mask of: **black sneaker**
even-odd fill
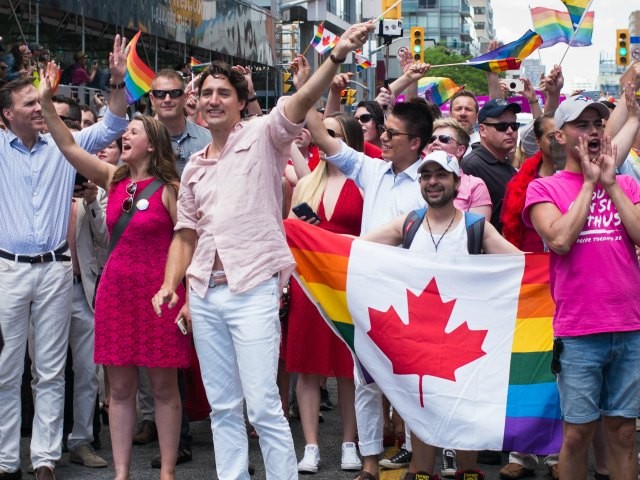
[[[391,469],[399,469],[408,467],[410,463],[412,457],[412,453],[402,447],[397,453],[389,458],[383,459],[379,461],[379,465],[384,468]]]
[[[442,454],[442,463],[441,476],[448,478],[455,478],[457,469],[456,456],[455,450],[449,449],[443,449]]]
[[[176,465],[178,465],[192,461],[192,454],[191,450],[181,447],[180,447],[177,454]],[[151,463],[151,467],[157,469],[161,469],[161,457],[162,456],[158,455],[152,459]]]
[[[328,411],[332,410],[333,406],[333,404],[331,400],[330,401],[329,393],[327,389],[321,387],[320,390],[321,397],[320,408],[321,411]]]

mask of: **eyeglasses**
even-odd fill
[[[381,125],[378,125],[378,130],[381,137],[385,132],[388,136],[390,141],[391,140],[392,140],[394,136],[399,135],[404,135],[413,137],[417,135],[414,135],[409,133],[399,132],[391,129],[387,129],[387,128]]]
[[[366,113],[367,114],[363,114],[358,117],[353,117],[361,123],[368,123],[373,119],[373,115]]]
[[[458,144],[460,143],[451,136],[446,134],[442,134],[440,135],[434,135],[430,138],[429,143],[434,143],[437,139],[440,143],[445,144],[449,144],[450,142],[454,142]]]
[[[483,123],[483,125],[485,125],[493,127],[499,132],[506,132],[510,127],[513,131],[517,131],[520,127],[520,123],[516,122],[498,122],[496,123]]]
[[[129,196],[122,202],[122,209],[125,213],[129,213],[133,206],[134,200],[134,196],[137,190],[137,182],[131,182],[126,188],[126,192]]]
[[[327,128],[327,133],[333,138],[344,138],[344,135],[337,133],[335,130]]]
[[[152,96],[159,99],[163,99],[165,98],[167,94],[173,99],[178,98],[184,95],[184,90],[182,89],[172,89],[170,90],[151,90],[150,92]]]

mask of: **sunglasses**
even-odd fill
[[[173,99],[178,98],[184,95],[184,90],[182,89],[173,89],[171,90],[151,90],[150,92],[152,96],[159,99],[163,99],[165,98],[167,94]]]
[[[394,138],[394,136],[400,135],[404,135],[412,137],[416,136],[415,135],[408,133],[401,132],[390,129],[388,129],[382,125],[378,125],[378,131],[380,136],[381,136],[385,133],[387,134],[390,141]]]
[[[440,143],[444,144],[448,144],[451,142],[457,143],[459,144],[460,143],[451,136],[446,134],[441,134],[439,135],[434,135],[430,138],[429,143],[434,143],[437,139]]]
[[[335,130],[327,128],[327,133],[333,138],[344,138],[344,135],[338,133],[337,134]]]
[[[355,119],[364,124],[364,123],[368,123],[373,119],[373,115],[366,113],[368,114],[363,114],[358,117],[355,117]]]
[[[137,190],[137,182],[131,182],[126,188],[126,192],[129,196],[122,202],[122,209],[125,213],[129,213],[133,206],[134,200],[134,196]]]
[[[520,123],[516,122],[498,122],[496,123],[483,123],[483,125],[485,125],[493,127],[499,132],[506,132],[510,127],[513,131],[517,131],[520,127]]]

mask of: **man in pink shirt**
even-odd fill
[[[640,244],[640,187],[632,178],[616,174],[615,165],[616,150],[609,137],[603,136],[603,120],[610,115],[607,107],[580,94],[563,102],[555,113],[556,139],[564,147],[567,159],[565,170],[533,181],[528,188],[523,216],[525,224],[534,227],[550,250],[550,286],[556,306],[553,323],[555,337],[552,370],[556,373],[564,422],[563,439],[559,460],[559,478],[586,479],[588,463],[587,453],[598,422],[601,417],[608,446],[608,465],[611,478],[635,480],[638,474],[635,439],[635,420],[640,414],[640,302],[636,291],[640,281],[640,269],[634,246]]]
[[[307,112],[330,84],[339,66],[350,52],[362,46],[377,25],[368,23],[353,25],[343,35],[329,57],[293,96],[282,98],[270,114],[242,122],[242,112],[247,108],[248,90],[245,78],[225,64],[216,62],[204,73],[198,85],[199,107],[212,135],[212,143],[191,158],[184,171],[179,195],[176,233],[169,252],[164,283],[152,301],[158,315],[162,303],[176,304],[175,289],[186,274],[190,287],[189,303],[196,349],[202,368],[203,381],[212,411],[212,428],[218,478],[223,479],[248,479],[247,435],[243,415],[243,397],[246,401],[249,420],[259,434],[267,479],[285,480],[298,478],[297,463],[289,425],[284,417],[276,383],[280,335],[278,311],[281,287],[294,268],[294,261],[286,243],[282,223],[282,177],[293,141],[300,131]],[[304,73],[309,67],[303,57],[298,57],[295,69]]]

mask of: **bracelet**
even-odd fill
[[[248,103],[253,102],[258,100],[258,99],[257,95],[255,95],[246,99]]]
[[[124,89],[126,85],[125,81],[121,81],[123,82],[117,84],[111,83],[109,85],[111,89],[120,90],[120,89]]]
[[[539,100],[536,96],[536,99],[532,101],[533,100],[528,100],[528,103],[531,105],[538,104],[539,102]]]
[[[330,54],[329,59],[335,64],[342,64],[346,61],[346,57],[341,59],[337,58],[334,54]]]

